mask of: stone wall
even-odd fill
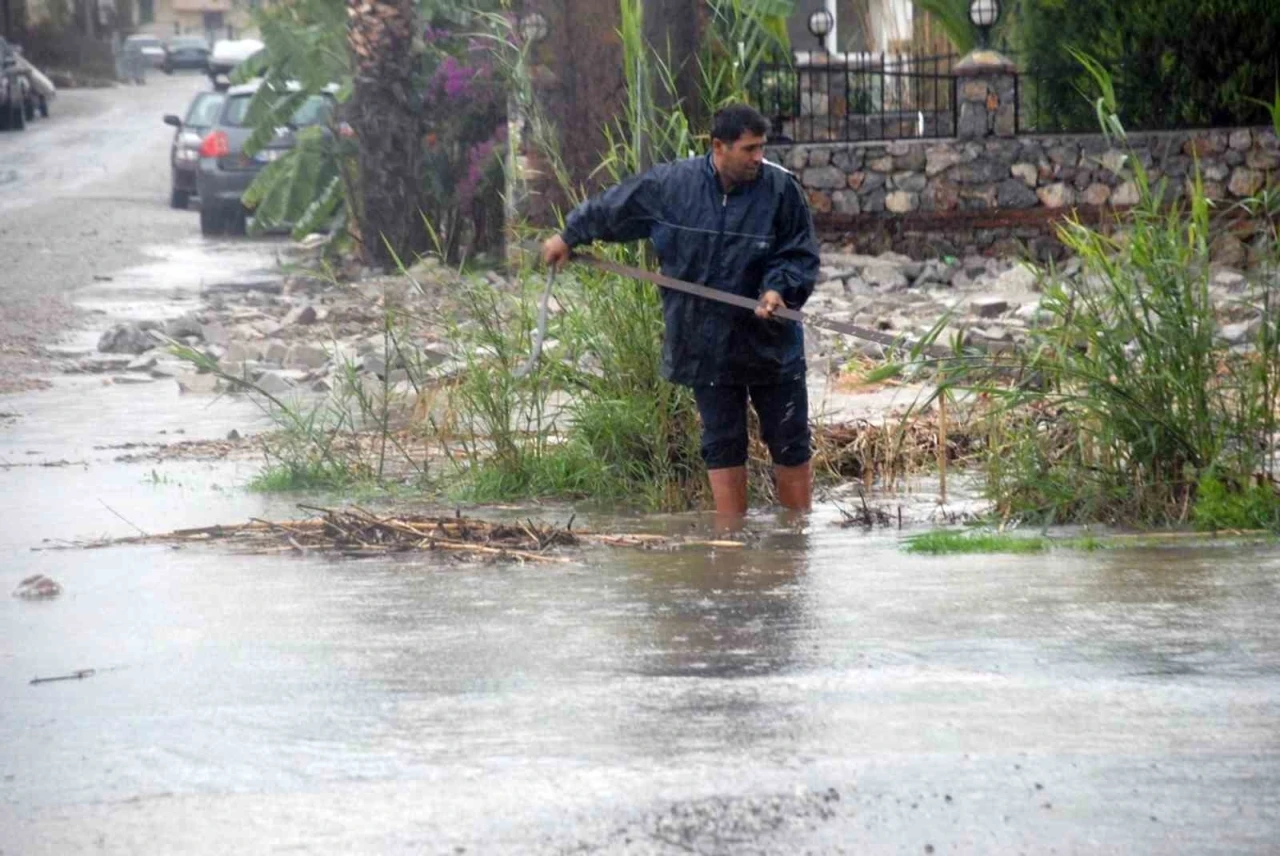
[[[1004,138],[920,140],[873,143],[814,144],[771,147],[769,157],[796,173],[805,188],[819,228],[828,239],[837,239],[864,253],[892,249],[918,257],[943,252],[961,255],[974,252],[999,253],[1030,245],[1040,256],[1055,254],[1051,238],[1054,222],[1072,210],[1094,218],[1135,203],[1139,197],[1123,152],[1100,135],[1049,135]],[[1154,181],[1167,178],[1166,193],[1171,200],[1184,196],[1198,160],[1207,196],[1226,204],[1251,195],[1267,185],[1280,185],[1280,143],[1272,129],[1238,129],[1130,134],[1129,145]]]

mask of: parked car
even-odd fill
[[[207,69],[210,52],[208,44],[202,36],[175,36],[165,43],[162,69],[167,74],[171,74],[177,69],[196,69],[203,70]]]
[[[241,39],[239,40],[220,40],[215,42],[207,63],[207,73],[214,85],[225,85],[226,81],[219,81],[220,76],[225,78],[242,62],[264,48],[264,43],[255,39]]]
[[[171,208],[186,209],[191,196],[197,194],[196,177],[199,159],[199,152],[204,136],[213,124],[225,99],[224,93],[208,91],[197,93],[193,98],[184,117],[171,114],[164,116],[164,122],[176,128],[170,150],[171,176]]]
[[[162,68],[164,63],[165,55],[163,44],[158,37],[145,34],[136,34],[125,38],[123,46],[126,53],[135,51],[141,54],[149,67]]]
[[[30,79],[19,67],[19,56],[17,50],[4,39],[0,39],[0,129],[22,130],[25,126],[30,100]]]
[[[196,181],[200,204],[200,224],[203,235],[244,234],[248,212],[241,201],[242,196],[260,170],[290,150],[296,143],[296,131],[302,127],[327,123],[335,106],[335,87],[310,96],[297,108],[287,125],[278,128],[273,139],[252,157],[245,154],[244,146],[254,130],[247,122],[250,102],[263,84],[259,81],[230,87],[217,118],[201,143]]]

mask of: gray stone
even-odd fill
[[[1221,163],[1212,162],[1202,166],[1202,176],[1206,181],[1223,182],[1227,180],[1230,175],[1231,171],[1229,167]]]
[[[902,154],[894,155],[894,166],[896,170],[901,171],[921,172],[926,168],[927,156],[925,148],[918,144],[905,145],[906,151]]]
[[[263,361],[279,366],[283,364],[288,352],[288,346],[278,341],[274,341],[267,344],[262,356]]]
[[[933,177],[964,161],[964,155],[947,145],[939,145],[929,148],[926,152],[926,164],[925,168],[926,176]]]
[[[157,340],[149,333],[137,324],[122,323],[114,326],[102,334],[97,345],[99,351],[106,353],[140,354],[156,346]]]
[[[1234,150],[1248,150],[1252,145],[1252,134],[1250,130],[1246,128],[1232,130],[1228,139],[1230,148]]]
[[[1004,208],[1023,209],[1035,207],[1038,201],[1036,193],[1027,186],[1022,180],[1011,178],[1001,182],[997,189],[997,200],[1000,207]]]
[[[855,215],[860,213],[860,209],[859,198],[857,192],[852,190],[837,190],[832,193],[832,198],[833,212],[845,215]]]
[[[148,371],[156,366],[158,361],[154,353],[145,353],[128,363],[126,367],[127,371]]]
[[[918,209],[919,205],[919,194],[902,191],[894,191],[886,196],[885,203],[885,208],[892,213],[899,214],[909,213]]]
[[[892,188],[896,190],[918,193],[924,190],[927,182],[926,178],[922,173],[907,171],[904,171],[893,174],[891,184]]]
[[[1085,189],[1082,199],[1086,205],[1095,206],[1100,206],[1106,204],[1110,198],[1111,194],[1111,188],[1104,184],[1095,182]]]
[[[1215,288],[1232,293],[1238,293],[1244,291],[1247,286],[1247,278],[1238,272],[1233,270],[1219,270],[1213,274],[1212,283]]]
[[[895,291],[905,288],[909,285],[907,278],[899,266],[890,262],[876,261],[864,268],[862,278],[870,285],[881,291]]]
[[[991,318],[1000,316],[1009,309],[1009,303],[1005,298],[994,296],[981,296],[973,298],[970,302],[970,311],[976,316],[982,318]]]
[[[1222,156],[1223,163],[1232,168],[1244,165],[1246,161],[1246,157],[1244,153],[1236,150],[1230,150]]]
[[[283,325],[273,319],[267,318],[252,323],[252,328],[262,335],[268,337],[276,335],[283,329]]]
[[[164,324],[163,331],[166,336],[175,339],[180,339],[184,337],[192,337],[203,340],[204,336],[203,325],[193,316],[189,314],[168,321]]]
[[[966,101],[960,105],[960,113],[957,125],[957,136],[961,139],[970,139],[986,137],[988,128],[988,113],[984,104],[975,103]]]
[[[1224,233],[1214,240],[1210,248],[1211,257],[1214,263],[1229,268],[1241,268],[1247,263],[1247,249],[1240,239],[1229,233]]]
[[[274,371],[267,371],[257,378],[255,384],[261,391],[271,395],[278,395],[294,389],[294,384],[279,373]]]
[[[862,163],[862,155],[860,150],[852,149],[842,149],[833,153],[831,159],[831,164],[847,173],[852,172],[860,168]]]
[[[1008,329],[1002,326],[994,325],[972,328],[972,333],[977,337],[992,343],[1012,342],[1012,334]]]
[[[882,173],[889,173],[894,171],[894,161],[892,157],[888,156],[883,156],[873,159],[869,159],[866,164],[867,168],[872,171]]]
[[[296,306],[288,312],[284,317],[281,322],[284,326],[299,325],[309,325],[315,323],[317,319],[317,313],[315,308],[310,305]]]
[[[1017,163],[1010,167],[1010,172],[1012,176],[1021,180],[1026,187],[1032,188],[1037,184],[1038,176],[1038,169],[1033,163]]]
[[[1029,326],[1040,326],[1049,323],[1052,319],[1052,313],[1042,307],[1038,302],[1024,304],[1015,311],[1014,317],[1021,322]]]
[[[189,372],[178,376],[176,380],[181,393],[206,394],[216,392],[219,387],[219,380],[214,374]]]
[[[226,346],[230,341],[230,334],[222,324],[216,323],[202,325],[201,334],[201,338],[208,343],[213,343]]]
[[[1254,318],[1249,320],[1223,325],[1220,329],[1220,337],[1230,345],[1234,346],[1248,344],[1255,340],[1261,328],[1261,318]]]
[[[1051,209],[1056,209],[1071,206],[1075,201],[1075,193],[1073,188],[1060,182],[1038,189],[1037,195],[1042,205]]]
[[[1250,169],[1265,171],[1274,170],[1280,167],[1280,153],[1258,149],[1253,149],[1246,153],[1246,164]]]
[[[886,193],[882,190],[877,190],[865,195],[862,199],[861,206],[863,211],[869,213],[879,213],[885,210]]]
[[[783,162],[788,169],[798,174],[802,172],[808,165],[808,149],[803,146],[796,146],[787,154]]]
[[[1123,169],[1127,161],[1128,156],[1125,152],[1114,149],[1110,149],[1102,155],[1099,160],[1103,168],[1112,174],[1119,175]]]
[[[1113,206],[1119,207],[1136,205],[1140,200],[1140,193],[1136,184],[1131,181],[1127,181],[1116,188],[1111,197],[1111,202]]]
[[[375,375],[379,377],[385,376],[387,369],[387,363],[379,354],[367,353],[360,358],[359,369],[362,372]]]
[[[1243,167],[1239,167],[1233,171],[1228,186],[1228,190],[1237,197],[1248,197],[1256,193],[1263,186],[1264,178],[1261,172]]]
[[[976,161],[956,167],[952,172],[951,176],[953,180],[960,184],[983,184],[997,182],[1007,177],[1008,173],[1005,167],[995,161]]]
[[[1046,153],[1050,162],[1056,166],[1063,167],[1074,167],[1078,165],[1079,161],[1079,150],[1073,145],[1060,145],[1050,147]]]
[[[303,344],[296,344],[289,348],[283,361],[283,366],[287,368],[299,368],[314,369],[324,367],[329,361],[329,356],[324,349],[313,345]]]
[[[843,171],[833,166],[823,166],[807,168],[803,174],[802,182],[805,187],[830,190],[838,189],[847,187],[847,177]]]
[[[1006,294],[1025,294],[1036,290],[1038,283],[1039,275],[1036,271],[1024,264],[1018,263],[996,276],[994,287]]]
[[[864,194],[884,189],[886,183],[886,177],[883,173],[869,172],[860,172],[849,176],[849,186],[854,189],[860,191]]]
[[[231,363],[242,363],[248,361],[256,361],[262,359],[263,355],[261,348],[255,344],[243,342],[233,342],[227,346],[224,356],[225,361]]]

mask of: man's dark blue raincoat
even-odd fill
[[[562,237],[571,248],[598,240],[620,242],[650,238],[666,275],[757,299],[767,290],[777,291],[789,308],[800,309],[812,293],[819,267],[819,255],[808,206],[796,179],[787,171],[766,161],[755,180],[724,193],[709,155],[657,166],[582,204],[569,215]],[[797,322],[761,319],[743,309],[665,289],[662,293],[665,325],[662,372],[667,379],[685,385],[763,385],[803,376],[805,370],[803,329]]]

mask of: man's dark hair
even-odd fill
[[[715,114],[711,135],[712,139],[731,144],[735,142],[748,132],[763,136],[767,135],[769,124],[762,114],[748,104],[736,103],[724,107]]]

